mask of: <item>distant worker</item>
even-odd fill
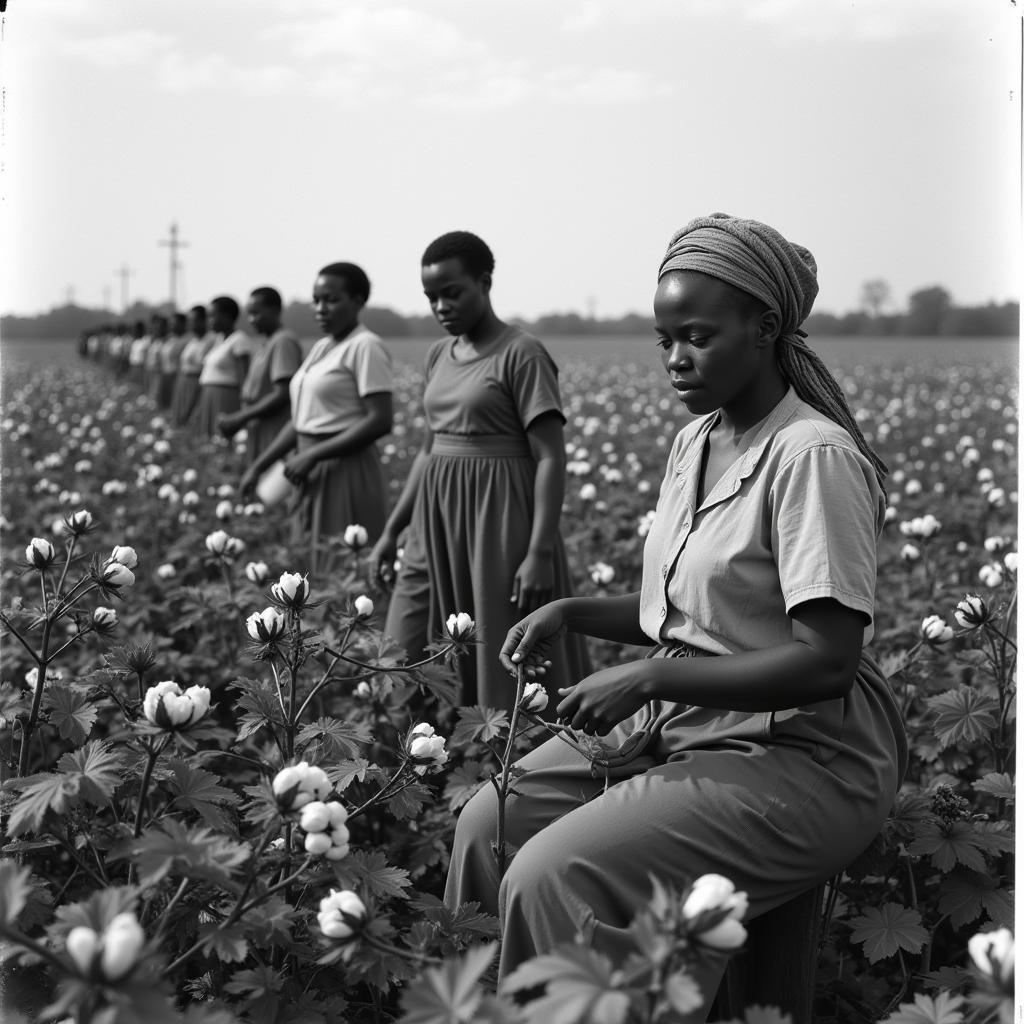
[[[266,340],[261,349],[254,355],[241,390],[242,407],[236,412],[222,414],[217,421],[220,432],[229,439],[240,429],[245,428],[247,432],[247,464],[251,465],[260,453],[268,447],[290,420],[289,383],[302,362],[302,348],[294,332],[281,325],[283,305],[280,293],[272,287],[264,286],[253,290],[246,305],[249,322],[258,337]]]
[[[216,336],[209,330],[206,307],[197,304],[188,311],[188,335],[180,356],[171,409],[172,419],[177,426],[182,427],[189,423],[198,402],[199,390],[199,380],[205,357],[216,341]]]
[[[253,357],[262,346],[262,342],[236,327],[240,312],[238,302],[229,296],[218,296],[209,303],[211,328],[219,337],[204,358],[199,380],[200,391],[196,415],[196,433],[201,437],[214,437],[218,432],[218,417],[224,413],[232,413],[239,410],[241,386],[246,376]]]

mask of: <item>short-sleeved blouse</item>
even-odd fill
[[[240,386],[242,382],[239,377],[237,358],[252,358],[264,347],[264,339],[248,335],[240,330],[236,330],[227,336],[215,342],[204,358],[199,380],[199,385]]]
[[[380,338],[362,325],[358,325],[353,332],[341,341],[326,336],[317,342],[289,382],[293,426],[301,434],[335,434],[347,429],[364,415],[363,397],[374,393],[391,392],[393,388],[393,373],[391,357]]]
[[[172,336],[164,341],[160,354],[160,361],[161,371],[166,374],[178,373],[182,353],[189,340],[184,336]]]
[[[200,336],[191,335],[181,353],[179,365],[179,372],[183,374],[194,375],[200,374],[205,356],[217,341],[216,335],[210,332]]]
[[[553,412],[563,418],[556,365],[540,340],[515,327],[508,327],[489,352],[468,361],[457,360],[451,352],[456,339],[446,338],[435,342],[428,351],[423,401],[429,427],[434,434],[524,436],[526,428],[542,414]]]
[[[241,392],[241,398],[244,403],[253,403],[270,391],[273,384],[290,380],[302,362],[302,351],[297,336],[288,328],[279,328],[269,339],[266,344],[252,359]]]
[[[657,643],[680,641],[720,655],[767,648],[793,639],[789,611],[805,601],[828,597],[866,616],[865,643],[872,637],[877,539],[883,523],[885,502],[872,467],[847,432],[789,391],[767,417],[746,432],[737,458],[698,507],[697,498],[704,442],[719,413],[696,420],[681,431],[673,444],[655,515],[644,549],[640,607],[640,628]]]

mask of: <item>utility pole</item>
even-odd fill
[[[127,311],[129,300],[128,281],[133,272],[127,265],[123,265],[113,273],[121,279],[121,296],[122,314]]]
[[[177,257],[179,249],[187,247],[189,243],[179,240],[177,223],[172,222],[169,231],[169,239],[159,240],[158,244],[169,248],[170,294],[170,302],[172,310],[177,308],[177,272],[182,267]]]

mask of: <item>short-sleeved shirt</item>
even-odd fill
[[[204,358],[217,340],[217,336],[212,332],[208,332],[202,336],[190,335],[181,353],[179,364],[179,372],[183,374],[197,375],[201,373]]]
[[[161,371],[166,374],[176,373],[179,369],[181,355],[189,339],[185,335],[172,336],[164,341],[160,354]]]
[[[680,641],[702,650],[723,654],[768,648],[792,640],[790,611],[803,602],[828,597],[866,617],[865,644],[872,637],[877,539],[883,525],[885,502],[873,469],[845,430],[799,399],[791,388],[767,417],[746,432],[737,458],[698,507],[697,498],[703,449],[707,435],[718,419],[718,412],[694,421],[681,431],[673,444],[655,515],[644,549],[640,607],[640,628],[657,643]]]
[[[363,417],[364,411],[362,398],[375,393],[390,393],[393,389],[393,372],[391,356],[378,336],[360,324],[342,341],[327,336],[319,340],[291,379],[289,386],[293,425],[300,434],[336,434],[346,429]]]
[[[145,364],[147,351],[151,344],[152,338],[148,335],[143,336],[132,340],[129,351],[129,363],[133,366],[142,366]]]
[[[563,419],[557,367],[540,340],[513,326],[508,328],[489,351],[468,361],[456,360],[452,350],[457,339],[447,338],[435,342],[428,351],[423,402],[429,428],[434,434],[525,436],[526,428],[541,415],[554,412]]]
[[[240,386],[242,382],[240,378],[236,359],[241,358],[252,359],[264,345],[264,339],[248,335],[240,330],[236,330],[227,336],[216,341],[204,358],[199,380],[199,385]]]
[[[295,373],[302,361],[302,350],[297,336],[288,328],[279,328],[269,339],[264,347],[252,359],[241,392],[242,403],[251,404],[271,391],[273,384],[289,381]]]

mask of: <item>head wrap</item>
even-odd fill
[[[674,270],[697,271],[725,282],[755,297],[781,316],[780,339],[799,343],[804,334],[797,329],[809,314],[818,291],[816,261],[807,249],[786,239],[776,230],[761,222],[717,213],[708,216],[695,218],[673,235],[660,267],[658,277]]]

